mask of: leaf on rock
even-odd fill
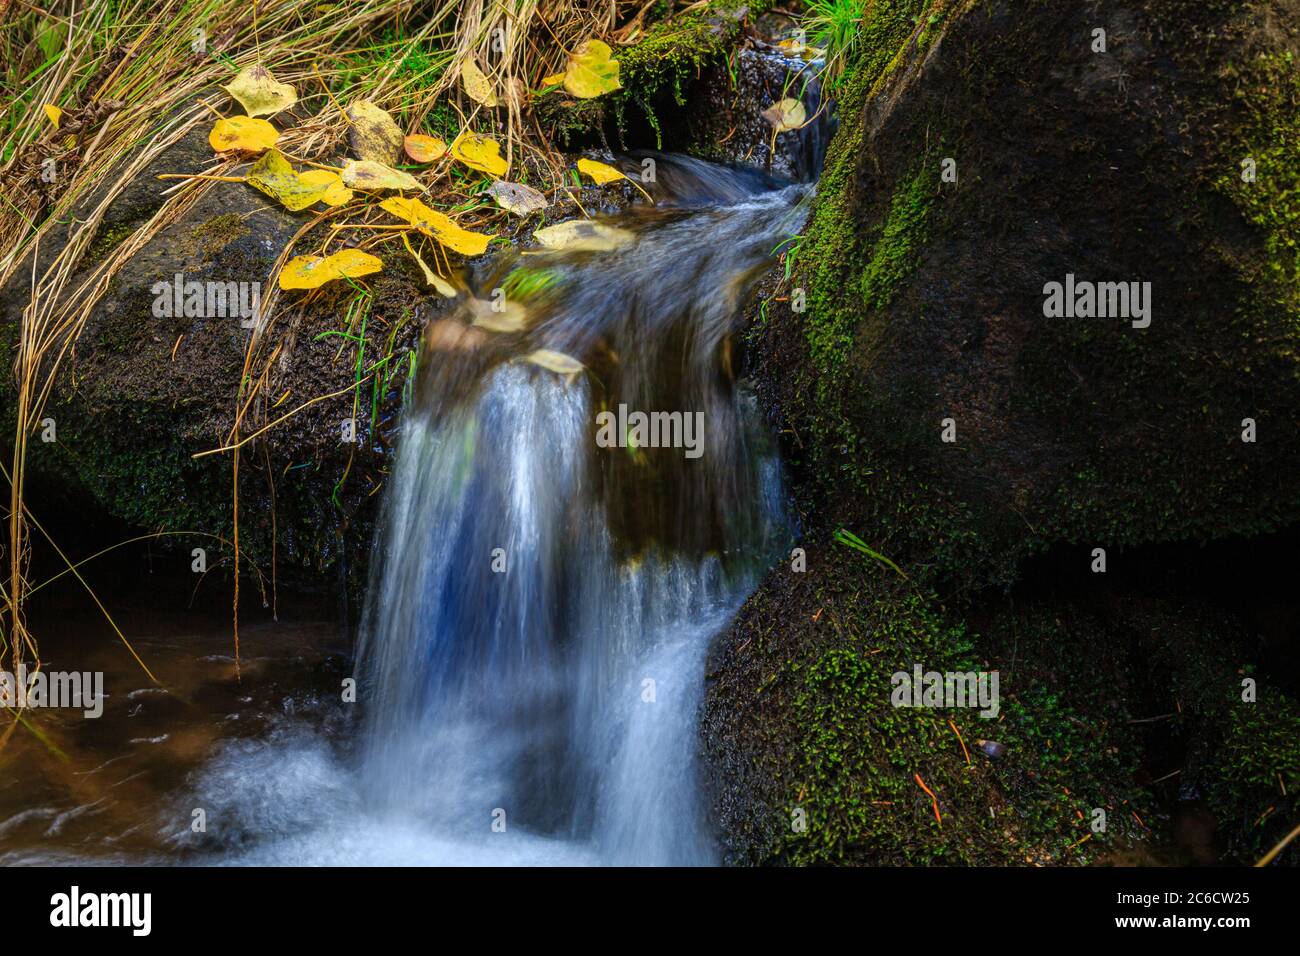
[[[556,86],[564,83],[566,75],[563,71],[562,73],[552,74],[547,76],[542,79],[541,83],[543,87]]]
[[[209,142],[214,151],[221,152],[236,150],[253,153],[260,153],[275,146],[280,134],[272,124],[265,120],[246,116],[236,116],[229,118],[218,119],[210,133]]]
[[[447,152],[447,144],[441,138],[420,134],[414,134],[404,137],[404,148],[408,157],[418,163],[430,163],[435,161]]]
[[[294,105],[297,101],[296,90],[292,85],[278,82],[266,67],[258,64],[240,71],[228,86],[221,87],[243,106],[247,115],[251,117],[275,114]]]
[[[549,249],[559,251],[610,251],[628,244],[635,238],[631,232],[590,220],[572,220],[536,230],[533,235],[541,245]]]
[[[354,196],[353,191],[343,184],[339,176],[330,170],[314,169],[299,174],[299,180],[312,186],[323,185],[328,189],[320,199],[329,206],[339,206],[350,202]]]
[[[484,191],[496,201],[499,206],[517,215],[524,216],[544,209],[550,204],[544,195],[532,187],[497,179]]]
[[[600,40],[588,40],[581,45],[570,58],[565,72],[564,87],[571,95],[580,98],[591,98],[620,89],[618,60],[611,57],[611,48]]]
[[[358,161],[349,160],[344,165],[341,176],[344,185],[363,190],[420,190],[424,188],[410,174],[397,170],[378,162],[366,160]]]
[[[471,99],[486,107],[492,108],[498,106],[498,99],[492,83],[482,72],[472,58],[467,60],[461,65],[460,76],[464,90]]]
[[[805,107],[801,101],[793,98],[785,98],[769,107],[761,113],[762,117],[775,128],[777,133],[798,129],[804,125],[807,119]]]
[[[493,236],[471,232],[462,228],[448,216],[429,207],[417,199],[409,199],[402,197],[392,197],[380,203],[380,207],[398,218],[406,220],[410,225],[433,238],[452,250],[468,256],[482,255]]]
[[[579,374],[585,370],[585,365],[570,356],[557,351],[546,349],[540,349],[523,356],[522,360],[558,374],[565,375],[571,381]]]
[[[389,165],[395,163],[400,157],[404,143],[404,135],[390,114],[365,99],[348,106],[347,115],[351,123],[350,144],[359,159]]]
[[[282,270],[279,277],[280,288],[285,290],[318,288],[328,282],[343,278],[355,278],[381,271],[383,263],[379,258],[356,249],[343,249],[327,257],[308,255],[298,256],[291,260]]]
[[[62,111],[58,106],[51,104],[45,104],[43,109],[46,115],[57,131],[60,125],[62,115]]]
[[[470,297],[468,304],[474,326],[496,333],[510,333],[526,330],[528,323],[528,311],[524,305],[508,298],[490,301]]]
[[[584,158],[580,158],[577,163],[578,171],[588,176],[596,183],[602,185],[625,178],[625,174],[616,168],[603,163]]]
[[[299,211],[322,199],[329,190],[330,185],[305,181],[279,152],[273,148],[266,151],[250,169],[246,179],[247,183],[275,199],[291,211]]]
[[[457,136],[450,149],[451,156],[473,169],[498,177],[504,176],[508,170],[508,163],[499,154],[499,145],[495,140],[467,130]]]

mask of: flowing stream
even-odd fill
[[[480,270],[455,308],[429,324],[391,475],[355,661],[356,704],[338,702],[342,671],[327,677],[286,666],[285,645],[318,649],[324,639],[312,626],[247,630],[244,683],[212,683],[213,671],[232,672],[226,628],[139,638],[168,690],[145,685],[130,662],[84,663],[109,670],[109,686],[139,689],[110,696],[103,720],[47,725],[78,761],[55,760],[34,741],[19,741],[25,777],[0,780],[0,861],[8,863],[89,861],[257,864],[710,864],[718,860],[698,778],[698,718],[708,645],[789,542],[778,459],[752,395],[737,376],[743,303],[781,244],[801,227],[811,187],[680,156],[649,154],[620,159],[636,176],[653,159],[655,205],[643,202],[602,222],[601,248],[502,254]]]

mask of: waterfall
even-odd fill
[[[744,297],[780,242],[799,229],[804,187],[775,188],[766,178],[681,157],[658,157],[661,202],[614,220],[624,242],[615,250],[542,253],[500,261],[470,292],[483,303],[520,273],[544,277],[545,291],[522,302],[529,314],[523,331],[480,333],[472,306],[430,331],[416,400],[407,415],[390,486],[358,662],[364,708],[362,778],[371,805],[426,820],[481,847],[508,844],[513,831],[578,844],[595,861],[624,864],[706,864],[715,860],[695,778],[696,725],[707,645],[781,551],[786,540],[777,461],[750,394],[734,379],[733,352]],[[694,458],[683,447],[598,446],[597,414],[618,409],[624,413],[681,413],[677,421],[702,423]],[[525,360],[540,349],[581,361],[584,371],[563,375]]]

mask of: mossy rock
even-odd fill
[[[811,225],[796,253],[797,279],[809,292],[805,314],[778,307],[754,344],[756,367],[773,366],[774,414],[802,440],[790,451],[810,510],[869,530],[872,544],[938,574],[975,583],[1013,580],[1018,561],[1056,541],[1129,544],[1268,532],[1300,518],[1300,484],[1278,479],[1300,467],[1300,438],[1289,424],[1299,401],[1300,226],[1293,211],[1300,142],[1295,132],[1300,72],[1290,68],[1300,39],[1297,3],[1051,2],[1029,4],[889,0],[872,6],[861,55],[844,87],[841,131],[832,145]],[[1047,318],[1044,287],[1069,275],[1092,282],[1151,282],[1151,326],[1137,329],[1125,318]],[[1107,30],[1107,53],[1093,52],[1094,28]],[[1245,158],[1254,159],[1254,182],[1241,181]],[[1242,441],[1246,418],[1254,421],[1256,442]],[[950,418],[956,441],[942,440]]]

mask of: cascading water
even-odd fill
[[[549,838],[591,862],[698,865],[714,860],[693,777],[696,724],[706,646],[785,543],[777,465],[751,399],[733,378],[731,349],[743,298],[779,243],[800,228],[804,187],[773,188],[760,176],[679,157],[658,157],[660,187],[676,204],[640,208],[609,224],[622,231],[613,249],[534,254],[500,263],[480,285],[480,305],[430,327],[417,401],[408,414],[387,506],[384,541],[358,659],[366,710],[362,763],[368,804],[442,830],[476,861],[509,860],[511,835],[520,830],[531,853],[539,836]],[[490,318],[489,290],[527,288],[525,330],[490,332],[470,323],[476,313]],[[635,434],[635,413],[675,412],[680,447],[653,447]],[[573,357],[586,369],[562,375],[527,360],[539,350]],[[598,443],[600,411],[629,428],[611,448]]]

